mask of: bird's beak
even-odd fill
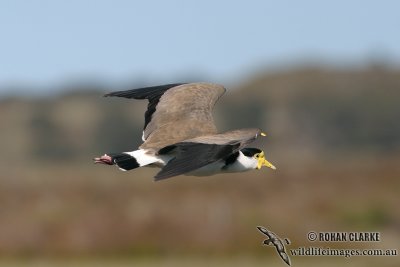
[[[264,151],[263,153],[262,151],[259,155],[258,160],[257,169],[261,169],[262,166],[265,166],[270,168],[274,170],[277,168],[271,163],[265,159]]]

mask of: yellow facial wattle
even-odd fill
[[[261,169],[262,166],[265,166],[275,170],[277,168],[274,165],[265,159],[265,155],[263,151],[261,152],[260,153],[256,155],[256,159],[258,160],[257,167],[257,169]]]

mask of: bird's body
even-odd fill
[[[187,173],[187,175],[198,176],[206,176],[213,175],[219,173],[227,173],[242,172],[246,171],[250,169],[256,169],[257,165],[257,162],[246,156],[240,150],[226,159],[224,159],[211,163],[193,171]],[[136,159],[147,160],[152,163],[144,165],[150,167],[155,167],[162,168],[167,165],[168,162],[174,158],[175,154],[161,155],[149,155],[145,153],[145,150],[138,150],[131,152],[125,152],[126,154],[135,158]],[[126,171],[126,169],[120,168],[122,171]]]
[[[183,174],[202,176],[226,172],[237,172],[261,168],[261,166],[275,167],[264,158],[264,152],[258,149],[245,148],[246,145],[253,141],[260,135],[265,135],[258,129],[243,129],[230,131],[223,133],[218,133],[212,117],[212,108],[225,91],[223,86],[206,83],[193,83],[191,84],[174,84],[115,92],[105,95],[139,99],[148,99],[149,103],[145,116],[145,124],[142,138],[144,142],[137,151],[117,153],[109,153],[99,158],[95,158],[95,162],[111,165],[116,165],[122,170],[129,170],[144,166],[163,168],[155,177],[156,181]]]

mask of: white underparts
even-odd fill
[[[241,151],[239,151],[239,155],[236,161],[232,164],[227,166],[227,171],[230,172],[240,172],[249,170],[256,169],[258,162],[258,160],[253,157],[249,157],[244,155]]]
[[[148,152],[148,151],[143,149],[139,149],[139,150],[128,152],[124,152],[127,154],[135,158],[140,167],[155,163],[159,162],[160,160],[159,158],[149,153]]]

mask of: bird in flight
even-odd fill
[[[257,148],[248,148],[247,145],[265,134],[258,129],[242,129],[218,133],[212,117],[212,110],[215,104],[226,90],[223,86],[209,83],[181,83],[179,84],[170,84],[108,93],[104,97],[120,97],[134,99],[147,99],[148,103],[142,137],[143,143],[138,150],[129,152],[107,153],[100,157],[95,157],[93,162],[108,165],[116,165],[120,170],[126,171],[145,166],[162,168],[153,179],[157,181],[180,175],[206,176],[221,173],[241,172],[260,168],[264,166],[275,169],[274,165],[265,159],[265,153]]]
[[[289,257],[286,251],[284,243],[280,237],[278,236],[273,232],[261,226],[257,226],[257,229],[262,233],[268,237],[268,239],[264,240],[263,243],[265,245],[274,245],[278,254],[287,265],[291,266],[291,262]],[[289,239],[286,238],[284,239],[286,244],[289,245],[290,243]]]

